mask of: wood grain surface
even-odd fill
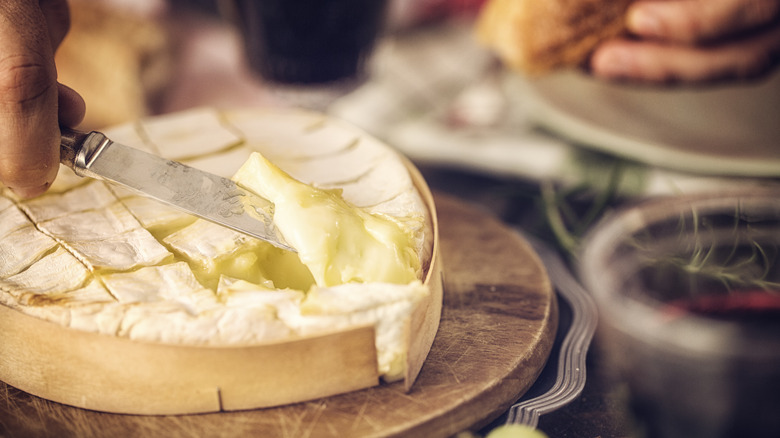
[[[111,436],[222,437],[245,436],[312,437],[386,436],[423,437],[449,436],[465,429],[479,427],[499,415],[528,389],[542,369],[551,349],[557,323],[557,306],[550,282],[538,257],[521,237],[484,212],[447,196],[439,195],[436,199],[440,228],[441,250],[444,267],[444,304],[440,326],[429,355],[413,387],[406,393],[403,383],[386,384],[346,394],[275,408],[196,415],[168,416],[136,416],[101,413],[48,402],[0,382],[0,437],[86,437]]]

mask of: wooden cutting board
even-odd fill
[[[439,218],[442,260],[444,265],[444,302],[441,323],[431,351],[411,392],[405,393],[402,381],[309,402],[261,410],[178,416],[134,416],[100,413],[54,403],[32,396],[0,382],[0,437],[32,437],[36,436],[77,437],[115,436],[217,437],[248,436],[308,437],[393,436],[446,437],[468,428],[479,427],[501,414],[528,389],[541,371],[551,350],[558,319],[557,305],[551,284],[538,257],[527,242],[488,214],[448,196],[439,195],[435,198]]]

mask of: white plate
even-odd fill
[[[597,80],[580,73],[568,72],[533,80],[517,76],[511,80],[512,95],[525,96],[529,115],[539,123],[577,143],[609,153],[665,168],[708,175],[755,176],[780,177],[780,72],[759,83],[691,88],[675,87],[669,88],[620,85]]]
[[[780,176],[780,72],[762,83],[689,89],[639,88],[604,83],[577,73],[560,74],[532,82],[513,72],[492,68],[493,57],[475,42],[469,26],[446,25],[395,36],[380,46],[375,58],[378,68],[370,81],[329,108],[329,114],[351,122],[389,143],[416,162],[448,166],[535,181],[552,181],[563,185],[601,187],[609,184],[608,176],[615,168],[615,157],[624,158],[622,191],[629,195],[666,194],[777,183]],[[485,105],[504,107],[493,123],[457,126],[450,123],[454,107],[485,116]]]

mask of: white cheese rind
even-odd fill
[[[215,110],[210,108],[197,108],[189,110],[165,115],[140,121],[140,129],[145,139],[150,143],[154,145],[161,156],[176,160],[207,155],[239,144],[244,140],[232,131],[226,128],[219,113]]]
[[[155,200],[135,195],[120,199],[121,202],[127,209],[139,222],[141,226],[154,234],[167,234],[166,231],[178,229],[195,221],[195,217],[172,207],[163,204]]]
[[[370,325],[375,327],[375,343],[377,347],[379,371],[385,380],[391,381],[403,379],[406,363],[407,334],[405,330],[409,317],[416,307],[430,292],[420,281],[408,284],[402,285],[380,283],[358,284],[346,284],[328,288],[314,288],[307,295],[299,309],[300,313],[289,312],[279,315],[299,333],[303,335],[341,328]]]
[[[57,245],[56,241],[50,237],[40,232],[31,225],[33,224],[28,225],[11,232],[4,235],[0,236],[0,277],[5,277],[16,274],[23,270],[38,260]]]
[[[0,287],[17,297],[25,293],[41,294],[60,293],[71,291],[83,286],[90,277],[90,272],[80,261],[62,247],[58,247],[55,251],[37,261],[19,273],[0,278]]]
[[[246,247],[259,245],[258,241],[243,234],[205,220],[199,219],[190,225],[166,237],[163,242],[182,256],[196,264],[212,270],[219,259],[230,255]]]
[[[32,225],[32,223],[26,215],[18,208],[5,198],[0,197],[1,200],[5,199],[8,204],[4,209],[0,204],[0,238],[1,240],[4,236],[21,228]]]
[[[65,192],[48,194],[25,202],[20,205],[35,223],[52,220],[75,213],[91,210],[99,210],[110,206],[116,202],[117,198],[104,183],[92,180],[87,181]]]

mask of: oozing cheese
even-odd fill
[[[301,261],[311,272],[317,286],[333,286],[352,282],[367,283],[376,282],[406,284],[419,278],[420,264],[412,233],[390,217],[371,213],[348,204],[340,195],[340,190],[322,190],[293,179],[258,153],[254,153],[234,177],[239,183],[274,203],[275,208],[274,221],[285,238],[298,252]]]

